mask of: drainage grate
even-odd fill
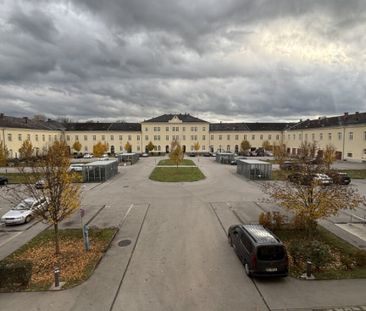
[[[127,239],[123,240],[122,240],[118,242],[118,246],[123,247],[125,247],[131,244],[131,240]]]
[[[127,185],[125,186],[122,187],[124,188],[128,188],[130,186]]]

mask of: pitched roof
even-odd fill
[[[141,124],[137,123],[118,123],[120,122],[113,123],[87,122],[85,123],[71,123],[67,124],[67,130],[72,131],[141,131]]]
[[[35,129],[40,130],[63,130],[66,128],[63,124],[53,120],[41,121],[37,120],[33,120],[26,117],[22,118],[17,117],[5,116],[4,114],[0,114],[0,127],[13,128]]]
[[[177,117],[183,122],[185,123],[188,122],[203,122],[208,123],[208,122],[198,118],[194,117],[189,114],[166,114],[150,119],[143,121],[146,122],[167,122],[169,121],[176,116]]]
[[[279,131],[283,130],[288,127],[291,123],[216,123],[214,124],[210,124],[210,131]]]
[[[210,126],[210,131],[249,131],[249,130],[248,126],[244,123],[211,123]]]
[[[355,114],[351,114],[345,113],[344,115],[331,117],[321,117],[317,119],[311,120],[308,119],[295,124],[290,127],[289,130],[295,130],[313,128],[331,127],[338,126],[343,126],[359,124],[366,124],[366,112],[362,113],[355,112]]]

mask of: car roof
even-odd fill
[[[27,203],[33,203],[37,200],[35,198],[29,197],[27,199],[26,197],[23,201]]]
[[[261,225],[254,225],[250,224],[252,225],[241,225],[241,226],[251,237],[256,243],[261,244],[282,244],[282,242],[275,236]]]

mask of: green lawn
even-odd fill
[[[151,174],[149,178],[154,181],[167,182],[189,182],[201,180],[205,178],[205,177],[198,167],[179,167],[177,168],[173,166],[171,167],[156,167]]]
[[[163,165],[172,166],[176,165],[172,160],[168,159],[164,160],[159,161],[158,165]],[[190,165],[194,166],[196,165],[193,161],[188,159],[184,159],[182,163],[178,164],[181,165]]]
[[[60,247],[61,253],[57,258],[54,253],[53,230],[46,230],[40,233],[29,242],[7,257],[1,262],[9,262],[14,263],[24,261],[32,262],[33,267],[30,284],[26,287],[16,287],[12,286],[0,288],[0,292],[23,290],[27,291],[40,290],[47,290],[54,282],[53,270],[55,265],[59,265],[61,272],[61,280],[66,283],[63,288],[71,287],[80,284],[90,277],[99,261],[108,248],[117,230],[116,228],[106,228],[102,229],[92,228],[89,231],[90,251],[86,252],[84,249],[82,233],[81,229],[64,229],[59,231]]]
[[[30,173],[22,174],[24,173],[0,173],[1,176],[6,176],[11,184],[18,184],[25,183],[30,181],[35,182],[39,179],[39,175],[38,174]]]
[[[317,240],[323,242],[329,246],[331,250],[331,261],[320,271],[313,271],[314,276],[318,279],[338,279],[361,278],[366,278],[366,251],[360,250],[338,237],[321,226],[318,226],[317,233],[311,240]],[[283,230],[274,230],[275,234],[288,246],[292,240],[299,244],[306,240],[304,232],[299,230],[281,229]],[[300,264],[301,268],[293,264],[290,259],[290,275],[294,277],[298,277],[305,272],[305,259]]]

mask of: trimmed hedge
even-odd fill
[[[25,287],[29,284],[32,274],[32,263],[29,261],[10,262],[2,261],[0,264],[0,288],[13,289],[21,287]]]

